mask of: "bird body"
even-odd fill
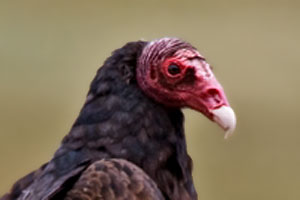
[[[194,200],[198,198],[192,179],[192,161],[187,152],[183,125],[184,117],[180,109],[185,106],[177,97],[166,96],[170,89],[168,79],[161,78],[158,85],[164,85],[167,89],[162,89],[159,97],[154,84],[153,76],[158,78],[162,76],[159,72],[148,71],[142,67],[149,65],[149,58],[152,67],[161,63],[167,58],[174,55],[181,49],[186,49],[191,52],[196,52],[192,46],[180,40],[170,38],[152,42],[139,41],[128,43],[123,47],[113,52],[112,56],[108,58],[99,70],[91,84],[86,101],[78,117],[51,160],[40,168],[16,182],[10,193],[3,196],[0,200],[10,200],[14,199],[23,200],[70,199],[114,199],[118,200],[133,199],[139,199]],[[180,91],[190,86],[185,84],[194,84],[195,80],[191,80],[192,74],[184,81],[177,81],[172,77],[172,84],[180,85]],[[216,98],[220,98],[218,108],[229,104],[222,94]],[[198,110],[213,119],[212,114],[202,108]],[[176,67],[170,67],[172,73],[177,71]],[[146,81],[150,75],[151,84]],[[196,53],[194,58],[202,58]],[[184,99],[185,95],[175,95]],[[194,70],[184,73],[194,73]],[[158,56],[162,53],[166,56]],[[197,105],[193,101],[191,105]]]

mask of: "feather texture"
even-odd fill
[[[14,199],[25,200],[70,199],[161,199],[183,200],[198,199],[192,180],[192,162],[187,152],[183,124],[183,115],[180,109],[167,107],[156,102],[150,98],[139,88],[136,78],[136,68],[138,59],[147,42],[139,41],[129,43],[117,50],[109,57],[98,71],[96,76],[92,82],[86,101],[78,117],[70,131],[63,140],[60,147],[49,162],[39,169],[17,182],[9,194],[3,196],[0,200],[10,200]]]

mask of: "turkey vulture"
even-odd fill
[[[121,48],[114,51],[97,73],[91,84],[86,101],[79,115],[68,134],[63,139],[61,145],[49,162],[17,181],[9,193],[3,196],[0,200],[37,200],[60,199],[124,200],[129,199],[142,200],[146,199],[184,200],[197,199],[197,194],[194,187],[191,173],[192,169],[192,161],[187,152],[183,123],[184,117],[180,108],[188,107],[199,111],[226,130],[225,138],[234,131],[236,121],[234,113],[230,107],[221,85],[217,81],[204,57],[192,45],[177,38],[163,38],[149,42],[143,41],[130,42]]]

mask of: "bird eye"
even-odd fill
[[[171,75],[175,75],[180,73],[181,71],[180,67],[174,64],[172,64],[168,66],[168,71]]]

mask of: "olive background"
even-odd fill
[[[194,162],[193,176],[200,200],[270,200],[300,200],[300,124],[299,117],[300,105],[299,80],[300,64],[300,2],[296,0],[254,0],[250,1],[238,0],[219,1],[215,0],[185,1],[131,0],[109,1],[51,0],[29,1],[0,0],[0,195],[4,194],[17,179],[35,169],[51,158],[54,152],[59,146],[61,140],[68,132],[83,105],[89,85],[97,70],[114,49],[119,48],[127,42],[141,39],[148,40],[168,36],[178,37],[190,42],[205,56],[214,69],[214,73],[225,89],[228,98],[237,115],[238,123],[234,136],[228,140],[223,139],[223,131],[200,113],[188,109],[184,109],[188,150]]]

